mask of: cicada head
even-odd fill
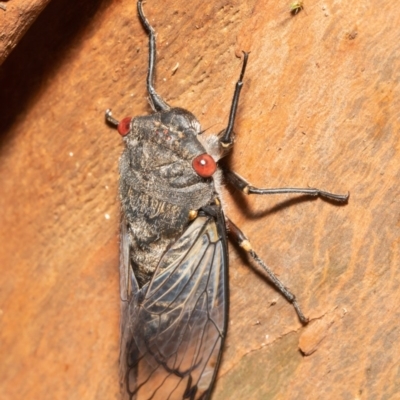
[[[217,158],[214,154],[210,154],[200,140],[201,126],[195,116],[187,110],[180,108],[172,108],[172,110],[157,112],[147,116],[142,116],[131,119],[125,118],[118,124],[118,131],[124,138],[130,158],[130,165],[144,172],[148,171],[156,179],[160,178],[168,180],[171,187],[181,188],[202,182],[212,177],[217,170]]]

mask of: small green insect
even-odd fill
[[[290,12],[292,15],[296,15],[297,14],[302,10],[304,9],[304,6],[303,1],[299,0],[301,1],[296,1],[291,4],[290,7]]]

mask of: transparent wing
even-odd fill
[[[140,400],[157,400],[208,399],[219,363],[222,346],[226,330],[227,308],[226,241],[222,222],[210,216],[201,216],[196,219],[168,252],[163,256],[152,280],[133,296],[128,306],[122,338],[121,364],[125,388],[125,399]]]
[[[121,380],[126,376],[127,368],[126,362],[122,362],[126,359],[127,344],[130,339],[131,333],[129,328],[130,324],[129,319],[129,312],[130,304],[134,299],[134,295],[139,293],[139,288],[136,280],[130,267],[129,244],[128,230],[125,218],[122,218],[121,222],[120,241],[120,262],[119,266],[120,282],[120,336],[121,334],[120,343],[120,372]]]

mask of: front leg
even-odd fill
[[[224,170],[224,175],[228,182],[229,182],[236,188],[246,194],[258,194],[262,195],[279,194],[303,194],[313,196],[318,196],[339,202],[346,202],[349,197],[349,193],[344,195],[336,194],[318,189],[314,188],[273,188],[267,189],[261,188],[257,188],[253,186],[242,177],[236,173],[228,170]]]

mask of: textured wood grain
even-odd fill
[[[10,53],[17,45],[29,28],[49,2],[49,0],[8,0],[4,1],[0,1],[0,5],[2,8],[0,11],[0,66]]]
[[[247,233],[258,253],[296,295],[311,323],[309,327],[301,327],[291,306],[251,268],[246,258],[231,245],[230,260],[231,313],[227,343],[213,399],[397,399],[400,391],[399,362],[400,203],[399,39],[400,16],[396,2],[305,2],[305,10],[294,17],[289,14],[290,3],[261,0],[197,2],[148,0],[144,9],[158,32],[157,88],[170,104],[189,108],[210,131],[219,131],[226,123],[235,81],[241,68],[240,50],[251,51],[236,127],[236,148],[225,163],[259,187],[314,186],[337,192],[352,192],[348,206],[300,196],[246,197],[231,189],[224,196],[230,218]],[[81,400],[118,399],[118,234],[117,161],[122,148],[119,136],[104,124],[104,110],[111,107],[116,117],[148,113],[145,87],[147,39],[136,17],[136,6],[133,0],[72,2],[60,0],[49,4],[1,67],[0,86],[0,211],[0,383],[2,399]]]

